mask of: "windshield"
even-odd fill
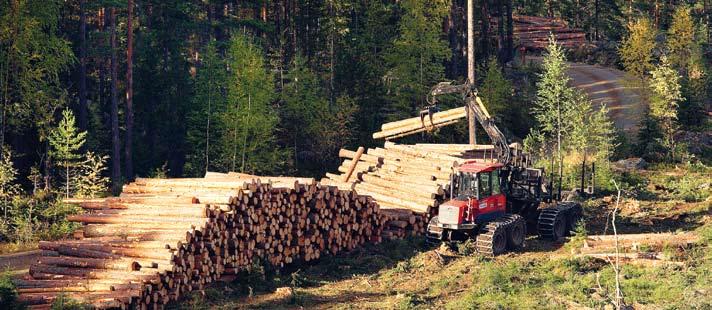
[[[477,175],[474,173],[461,172],[458,174],[458,178],[457,185],[458,185],[457,192],[457,196],[458,200],[464,200],[470,197],[477,197],[478,188]]]

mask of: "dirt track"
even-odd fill
[[[0,255],[0,267],[3,270],[11,270],[11,271],[28,269],[31,264],[35,262],[40,255],[40,250],[33,250],[29,251],[21,252],[10,254],[4,255]]]
[[[592,65],[574,63],[570,63],[569,75],[572,79],[572,85],[585,91],[596,105],[604,104],[609,108],[611,116],[617,128],[627,133],[630,137],[634,137],[641,119],[644,110],[638,94],[630,87],[626,85],[631,83],[626,82],[624,72],[615,69]]]
[[[644,107],[637,92],[626,79],[625,73],[619,70],[602,66],[577,63],[569,63],[570,68],[568,72],[572,80],[570,84],[586,92],[596,106],[605,104],[610,111],[610,115],[617,129],[624,131],[629,139],[635,139],[637,134],[637,129],[644,111]],[[528,61],[540,62],[542,57],[528,57]]]

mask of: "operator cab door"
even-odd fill
[[[488,172],[479,172],[479,179],[480,197],[479,201],[478,220],[482,221],[486,221],[503,215],[506,209],[506,199],[504,195],[501,191],[500,184],[499,170],[495,170]]]

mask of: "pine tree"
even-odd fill
[[[695,39],[695,26],[689,8],[685,6],[680,6],[675,11],[671,25],[667,33],[666,43],[667,53],[671,65],[678,70],[685,72],[687,71],[693,54],[697,48],[697,43]]]
[[[244,35],[237,34],[231,39],[227,57],[229,72],[227,91],[227,108],[220,118],[220,126],[224,129],[220,138],[220,151],[224,155],[215,162],[227,170],[264,174],[277,173],[283,169],[285,162],[282,149],[276,143],[276,130],[279,119],[271,104],[275,96],[273,78],[266,69],[261,48],[252,42],[250,38]]]
[[[623,41],[619,49],[619,53],[626,71],[641,81],[645,79],[647,75],[653,67],[652,61],[653,59],[653,51],[656,45],[655,41],[656,31],[648,18],[642,17],[628,24],[628,28],[629,34]]]
[[[677,115],[679,104],[685,100],[681,93],[680,76],[673,68],[666,56],[662,56],[659,64],[651,73],[650,87],[652,94],[650,102],[650,115],[657,119],[664,134],[662,144],[666,147],[671,159],[674,160],[674,149],[675,147],[674,134],[677,128]]]
[[[66,197],[68,198],[70,194],[70,185],[71,181],[70,174],[70,169],[77,166],[81,157],[79,151],[86,141],[86,132],[80,132],[76,126],[75,121],[75,117],[73,113],[70,109],[66,109],[62,113],[63,117],[57,128],[51,131],[49,137],[49,142],[52,148],[50,152],[51,157],[58,161],[58,165],[65,168],[65,179]]]

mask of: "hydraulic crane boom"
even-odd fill
[[[435,97],[447,94],[458,93],[462,95],[462,98],[468,108],[472,110],[474,116],[484,129],[497,150],[498,161],[504,165],[511,164],[511,151],[509,145],[505,136],[497,126],[480,99],[474,85],[467,83],[459,85],[454,85],[450,82],[441,82],[431,89],[428,100],[431,104],[435,104]]]

